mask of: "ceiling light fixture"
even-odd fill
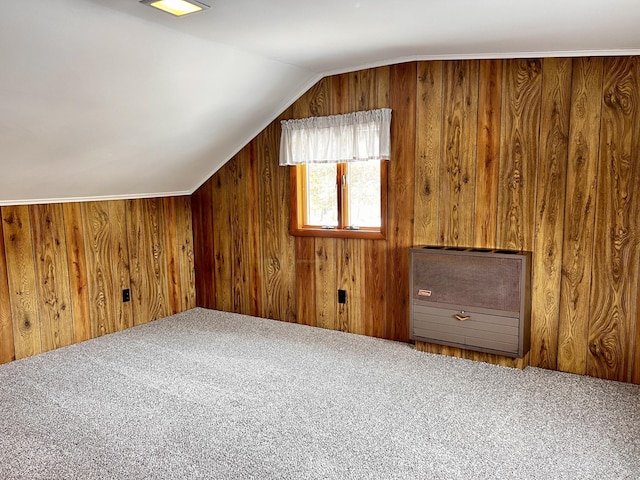
[[[203,11],[210,8],[208,5],[194,0],[140,0],[140,3],[151,6],[176,16],[182,16]]]

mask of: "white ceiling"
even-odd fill
[[[123,198],[191,193],[299,96],[324,75],[409,60],[431,59],[640,54],[640,0],[251,0],[209,0],[210,10],[179,19],[131,0],[18,0],[2,2],[0,13],[0,205],[88,199]]]

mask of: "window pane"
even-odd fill
[[[307,221],[308,225],[322,226],[338,226],[338,217],[336,177],[337,168],[336,164],[308,164],[306,177],[307,181]]]
[[[368,161],[366,162],[354,162],[348,164],[348,176],[349,196],[348,203],[349,211],[348,213],[350,226],[366,227],[381,227],[381,208],[380,175],[381,161]]]

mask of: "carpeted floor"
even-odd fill
[[[362,479],[640,479],[640,387],[531,368],[522,371],[417,352],[409,345],[199,308],[143,326],[1,366],[0,371],[0,478],[5,479]]]

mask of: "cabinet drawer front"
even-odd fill
[[[445,321],[452,320],[460,324],[474,324],[474,328],[479,328],[500,333],[518,333],[519,327],[519,318],[514,316],[493,315],[484,313],[476,312],[472,310],[465,310],[465,315],[471,318],[464,322],[455,319],[455,315],[462,311],[451,308],[439,308],[415,304],[412,306],[414,315],[433,317],[436,322],[440,317]]]
[[[518,353],[519,337],[519,318],[490,315],[466,311],[465,316],[471,317],[466,321],[460,321],[454,317],[459,311],[455,310],[421,306],[413,304],[413,317],[412,336],[416,338],[440,341],[459,344],[465,346],[483,348],[513,353]]]

